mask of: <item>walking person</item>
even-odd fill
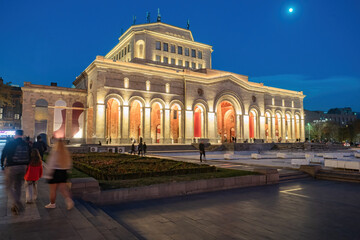
[[[50,188],[50,203],[44,207],[47,208],[56,208],[56,197],[57,189],[59,189],[65,200],[66,205],[68,210],[73,209],[74,203],[71,197],[69,190],[67,186],[68,175],[67,171],[72,168],[72,160],[69,152],[66,148],[63,141],[58,140],[54,148],[50,153],[47,163],[47,167],[45,177],[48,181]]]
[[[30,162],[27,169],[26,173],[24,177],[25,181],[26,201],[26,203],[31,203],[37,200],[37,184],[43,173],[42,163],[42,159],[38,150],[39,149],[33,148],[31,151]]]
[[[206,160],[205,155],[205,147],[203,141],[201,141],[200,145],[199,143],[200,158],[200,162],[202,162],[202,156],[204,156],[204,162]]]
[[[32,147],[38,150],[41,157],[41,160],[43,160],[43,156],[44,152],[48,151],[47,150],[47,145],[46,143],[42,141],[42,139],[40,135],[37,136],[37,141],[34,143]]]
[[[9,141],[5,146],[2,153],[1,159],[1,163],[5,163],[5,180],[6,188],[8,195],[12,202],[11,210],[13,214],[18,215],[25,208],[21,202],[21,190],[23,183],[27,167],[29,163],[30,157],[30,149],[28,144],[22,139],[23,135],[23,130],[16,130],[15,134],[14,139]]]
[[[138,145],[138,154],[139,156],[142,155],[143,145],[142,141],[140,141],[140,143]]]
[[[131,148],[131,150],[130,154],[135,154],[135,145],[133,141]]]
[[[146,141],[145,143],[144,141],[143,148],[143,156],[145,156],[147,149]]]

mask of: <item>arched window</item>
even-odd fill
[[[54,130],[53,134],[55,138],[65,138],[66,129],[66,102],[62,100],[58,100],[55,104],[54,115]]]

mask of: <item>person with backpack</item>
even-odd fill
[[[11,210],[13,214],[17,215],[24,210],[24,206],[21,202],[21,188],[23,184],[24,178],[30,159],[30,148],[28,144],[22,139],[23,135],[23,130],[16,130],[15,134],[14,139],[8,142],[5,146],[3,150],[1,158],[1,162],[5,162],[5,183],[7,192],[12,202]]]
[[[26,203],[31,203],[37,200],[37,183],[40,178],[41,178],[43,171],[42,163],[42,159],[38,150],[39,149],[33,148],[31,151],[30,163],[29,164],[24,178],[25,180],[26,199]]]
[[[42,141],[42,139],[40,135],[38,135],[37,138],[37,142],[33,143],[32,149],[33,148],[34,148],[38,150],[42,160],[43,160],[43,156],[44,152],[48,151],[47,150],[47,146],[46,143]]]

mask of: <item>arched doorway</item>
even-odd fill
[[[171,136],[170,136],[174,143],[178,143],[179,142],[180,132],[180,126],[181,112],[181,108],[178,104],[174,104],[171,108],[170,119],[171,117],[170,122]]]
[[[158,103],[156,102],[152,104],[151,109],[151,135],[152,141],[156,143],[160,143],[161,135],[162,133],[161,129],[163,116],[162,111],[162,106]]]
[[[73,107],[72,114],[72,137],[75,138],[83,138],[84,128],[84,106],[83,104],[79,102],[75,102],[72,107]]]
[[[204,109],[202,106],[198,105],[196,105],[194,109],[194,137],[197,138],[204,138],[205,136],[204,137],[205,132],[204,127],[205,127],[204,120]]]
[[[256,139],[258,134],[257,127],[258,129],[257,112],[255,110],[251,110],[249,114],[249,138],[252,139]]]
[[[130,119],[129,117],[130,123],[130,130],[129,137],[139,142],[142,137],[142,127],[143,111],[141,102],[137,100],[133,100],[130,106]]]
[[[36,101],[35,106],[36,106],[35,109],[35,137],[41,134],[42,133],[47,133],[47,128],[48,110],[48,103],[47,101],[43,99],[40,99]]]
[[[55,104],[54,115],[54,129],[53,136],[56,138],[65,138],[66,124],[66,102],[62,100],[58,100]]]
[[[265,117],[265,133],[266,141],[268,142],[272,139],[271,126],[271,117],[270,113],[266,112]]]
[[[235,134],[235,128],[236,130],[235,123],[235,110],[233,106],[230,102],[226,101],[223,101],[218,105],[217,110],[217,133],[220,135],[222,142],[231,142],[233,138],[231,137],[236,137]]]
[[[120,118],[120,103],[118,99],[114,98],[110,98],[107,102],[106,107],[106,137],[110,142],[119,138]]]

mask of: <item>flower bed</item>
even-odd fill
[[[163,159],[146,157],[140,157],[135,155],[104,153],[97,153],[93,154],[73,154],[73,163],[75,168],[99,180],[109,180],[130,179],[161,176],[170,176],[188,174],[212,172],[216,171],[215,166],[201,165],[190,163]]]

